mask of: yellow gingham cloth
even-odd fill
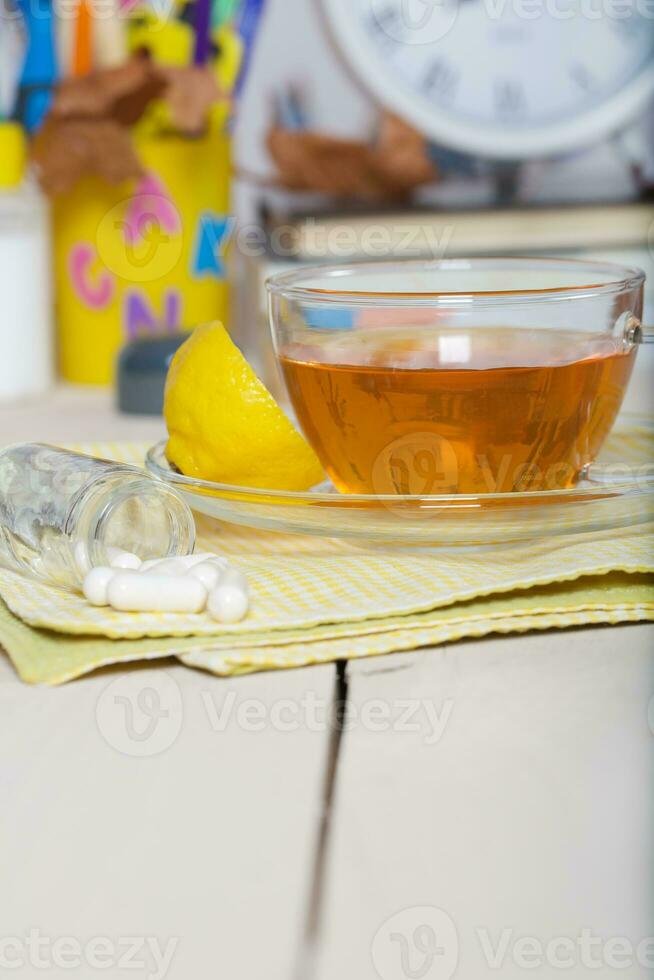
[[[248,575],[253,598],[251,614],[242,623],[222,627],[205,614],[127,614],[90,606],[83,598],[0,569],[0,594],[7,607],[0,610],[0,639],[24,681],[59,684],[108,663],[175,655],[187,663],[225,675],[374,655],[490,633],[654,619],[654,530],[638,528],[632,533],[557,540],[476,553],[454,554],[366,551],[342,541],[269,533],[219,523],[197,516],[198,550],[223,554]],[[86,444],[75,448],[92,454],[132,462],[143,462],[144,445]],[[550,584],[577,582],[574,587]]]

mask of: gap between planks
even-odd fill
[[[307,914],[296,963],[292,975],[293,980],[311,980],[316,974],[324,906],[327,861],[329,852],[337,778],[348,700],[347,661],[341,660],[336,662],[334,699],[331,711],[331,728],[322,798],[321,816],[317,834],[308,892]]]

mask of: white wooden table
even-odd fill
[[[55,690],[22,686],[6,658],[0,660],[0,977],[270,980],[381,980],[550,977],[652,977],[654,963],[654,812],[654,629],[641,625],[484,640],[364,662],[223,680],[170,663],[103,672]],[[67,390],[41,403],[0,409],[0,443],[26,440],[153,439],[162,432],[159,420],[117,418],[104,394]],[[338,724],[343,701],[350,707],[347,722]]]

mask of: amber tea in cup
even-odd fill
[[[573,488],[600,450],[618,415],[636,358],[642,311],[642,273],[613,266],[552,260],[495,259],[420,263],[412,262],[317,270],[277,277],[270,283],[272,316],[279,361],[299,423],[339,491],[368,494],[474,494]]]

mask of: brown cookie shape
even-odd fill
[[[164,100],[169,108],[171,122],[176,131],[186,135],[195,136],[202,133],[206,127],[208,116],[212,106],[221,100],[222,94],[214,74],[209,68],[203,66],[175,67],[162,66],[158,69],[165,82]]]
[[[336,138],[309,131],[291,131],[275,125],[269,132],[266,144],[279,172],[279,184],[290,190],[317,191],[336,197],[399,201],[407,198],[416,187],[435,181],[438,177],[438,171],[428,155],[426,142],[423,136],[395,116],[385,115],[383,119],[378,139],[372,144]]]
[[[34,141],[32,153],[42,187],[48,194],[57,195],[69,192],[81,178],[91,175],[99,176],[112,184],[119,184],[125,180],[139,177],[144,173],[134,149],[129,130],[111,119],[70,119],[49,117]]]
[[[130,128],[137,123],[153,100],[161,100],[168,104],[171,124],[175,131],[187,135],[199,135],[204,131],[211,106],[221,99],[221,92],[210,67],[171,68],[156,65],[146,56],[139,55],[120,67],[92,72],[85,76],[65,79],[58,86],[48,118],[33,143],[32,154],[42,186],[50,194],[67,193],[83,176],[96,175],[114,184],[144,175],[133,145]]]

